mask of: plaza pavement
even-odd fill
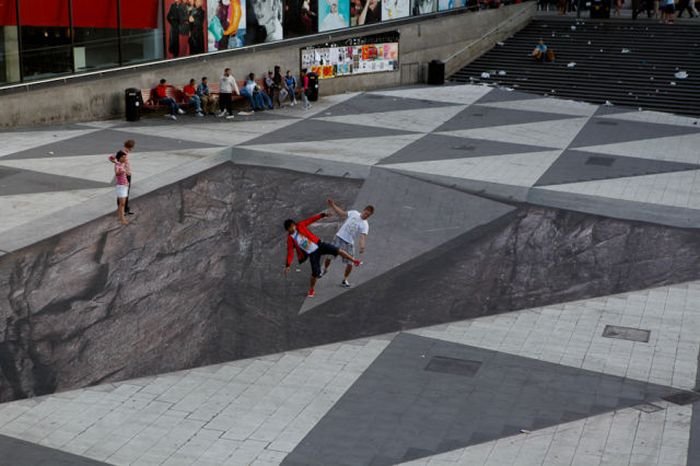
[[[18,466],[53,457],[54,464],[347,465],[393,464],[468,465],[700,465],[700,414],[695,391],[700,343],[700,281],[679,284],[523,310],[82,389],[0,405],[0,447]],[[5,132],[0,157],[0,251],[7,253],[113,210],[112,168],[105,158],[130,137],[138,141],[134,157],[134,210],[139,196],[224,161],[365,179],[363,201],[394,185],[386,181],[397,173],[430,185],[456,187],[494,202],[481,210],[497,217],[498,200],[523,202],[669,226],[697,228],[700,223],[700,127],[695,119],[626,108],[598,106],[480,86],[449,86],[437,88],[418,87],[334,96],[322,99],[309,111],[289,108],[228,121],[182,117],[176,122],[152,118],[135,123],[112,121]],[[468,206],[456,206],[431,244],[416,244],[404,262],[479,224]],[[375,263],[356,279],[359,286],[391,268],[378,250]],[[317,301],[304,303],[300,314],[338,296],[339,290],[320,289]],[[609,325],[645,330],[618,339],[603,336]],[[409,185],[385,194],[414,203]],[[397,216],[393,221],[404,222],[411,217]]]

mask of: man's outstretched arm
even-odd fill
[[[329,198],[327,201],[332,210],[340,217],[343,218],[347,218],[348,215],[347,212],[337,205],[333,200]]]

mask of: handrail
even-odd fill
[[[524,16],[530,10],[524,9],[515,15],[500,23],[479,38],[469,43],[465,47],[454,53],[444,60],[446,64],[447,63],[466,51],[473,47],[490,38],[490,36],[498,32],[505,26],[510,24],[515,20],[520,18],[520,16]]]

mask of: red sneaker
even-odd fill
[[[307,296],[309,298],[313,298],[315,295],[315,290],[313,289],[309,289]]]
[[[358,267],[362,265],[364,263],[360,260],[358,259],[354,259],[356,260],[353,260],[353,265],[356,267]]]

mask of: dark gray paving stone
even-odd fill
[[[495,141],[466,138],[436,134],[429,134],[405,147],[397,152],[381,161],[379,165],[390,164],[465,158],[473,157],[492,156],[520,153],[548,151],[553,148],[509,143]]]
[[[467,108],[458,114],[435,130],[435,132],[450,131],[468,129],[483,128],[507,125],[563,120],[580,117],[534,111],[527,111],[480,106],[475,104]]]
[[[178,120],[174,121],[162,116],[165,112],[157,115],[149,115],[136,122],[119,121],[111,129],[121,129],[135,126],[142,127],[158,127],[163,126],[167,127],[180,126],[185,130],[189,126],[225,125],[229,126],[235,131],[235,125],[241,122],[258,121],[267,121],[297,119],[302,118],[301,112],[273,110],[269,111],[255,112],[249,115],[240,115],[235,110],[235,118],[233,121],[211,115],[201,118],[197,117],[193,114],[179,115]]]
[[[696,128],[672,125],[660,124],[603,118],[597,118],[593,117],[587,122],[569,146],[571,148],[627,142],[648,139],[699,133],[700,128]]]
[[[553,185],[586,181],[618,178],[699,169],[699,165],[622,156],[586,152],[574,150],[565,150],[534,185],[536,186]]]
[[[542,96],[532,93],[526,93],[518,91],[508,91],[496,88],[479,99],[475,104],[494,103],[525,100],[534,100],[542,98]]]
[[[534,430],[656,400],[677,391],[673,388],[641,382],[487,350],[404,333],[397,336],[348,391],[281,464],[332,465],[351,465],[395,464],[408,459],[416,459],[516,434],[522,429]],[[429,360],[438,356],[480,361],[482,365],[472,378],[425,370]],[[620,392],[607,392],[601,381],[617,380],[635,397],[620,397]],[[615,406],[602,406],[592,401],[597,394],[617,399]],[[520,382],[517,386],[495,383],[495,373]],[[387,417],[383,414],[390,407],[404,414],[401,418]],[[571,389],[574,385],[591,396],[584,397]],[[337,434],[348,441],[338,442]]]
[[[600,105],[594,114],[594,116],[604,116],[620,114],[627,113],[633,113],[639,110],[634,108],[623,106],[610,106]]]
[[[120,130],[106,129],[69,139],[36,147],[9,155],[3,157],[4,160],[10,160],[46,157],[48,152],[53,152],[52,157],[57,157],[104,154],[114,153],[123,146],[124,141],[133,138],[136,142],[135,152],[163,151],[217,147],[216,145],[134,133],[129,132],[128,129]]]
[[[108,464],[43,446],[6,436],[0,434],[0,464],[11,466],[99,466]]]
[[[406,134],[414,134],[413,132],[344,123],[339,123],[321,120],[303,120],[241,144],[243,146],[265,144],[300,142],[323,141],[342,139],[353,139],[388,136]],[[371,125],[371,120],[368,120],[368,125]]]
[[[7,195],[27,194],[85,189],[91,189],[109,187],[110,183],[102,183],[95,181],[49,174],[27,170],[4,167],[0,167],[0,196]]]
[[[425,90],[426,100],[374,94],[361,94],[331,107],[315,116],[316,117],[338,116],[360,114],[368,114],[382,112],[413,110],[418,110],[430,108],[447,107],[461,104],[453,104],[431,100],[430,95],[430,90],[429,88]],[[371,125],[371,116],[368,119]]]

